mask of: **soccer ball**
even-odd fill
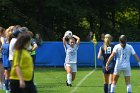
[[[64,36],[67,38],[73,37],[71,36],[73,35],[71,31],[67,30],[69,31],[66,31]]]

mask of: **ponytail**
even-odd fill
[[[112,40],[112,36],[110,34],[106,34],[104,40],[104,50],[107,50],[107,48],[110,44]]]

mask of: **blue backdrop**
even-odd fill
[[[64,64],[65,57],[65,53],[64,49],[63,44],[62,42],[44,42],[36,51],[36,64],[34,65],[39,66],[63,66]],[[92,42],[81,42],[78,50],[78,66],[94,66],[94,46]],[[138,42],[129,42],[129,44],[131,44],[134,48],[139,57],[140,57],[140,52],[139,47],[140,49],[140,43]],[[132,55],[131,57],[131,66],[138,66],[137,62],[136,61]],[[99,49],[102,44],[103,43],[99,42],[98,43],[96,46],[96,59],[98,54]],[[102,61],[101,61],[97,59],[97,66],[102,66]],[[117,42],[113,43],[116,44],[117,44]]]

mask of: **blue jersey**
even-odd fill
[[[103,62],[103,66],[105,66],[107,61],[113,50],[114,46],[115,45],[111,44],[109,46],[108,45],[106,50],[104,49],[104,45],[101,46],[101,49],[104,60]],[[110,68],[114,68],[115,64],[115,60],[114,59],[110,62],[109,66]]]
[[[2,46],[2,54],[3,66],[6,67],[11,67],[11,65],[9,59],[9,43],[6,43],[6,40]]]

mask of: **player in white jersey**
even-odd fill
[[[127,93],[132,93],[132,89],[130,81],[131,72],[130,59],[131,54],[134,55],[135,59],[137,60],[139,65],[140,65],[140,61],[136,53],[131,45],[127,44],[127,39],[125,35],[121,35],[119,39],[119,41],[120,43],[116,45],[115,46],[111,55],[108,60],[106,64],[106,68],[108,71],[108,66],[110,62],[116,54],[116,62],[113,75],[114,79],[113,77],[113,84],[112,82],[110,93],[114,93],[116,89],[116,85],[120,74],[122,72],[124,75],[125,81],[127,88]]]
[[[78,36],[74,35],[72,35],[72,36],[67,39],[69,39],[68,42],[68,44],[66,40],[67,36],[65,35],[64,35],[63,40],[63,42],[66,54],[65,63],[64,62],[65,69],[67,73],[67,81],[66,82],[67,86],[72,86],[72,82],[75,78],[77,70],[77,52],[80,41],[80,38]]]

